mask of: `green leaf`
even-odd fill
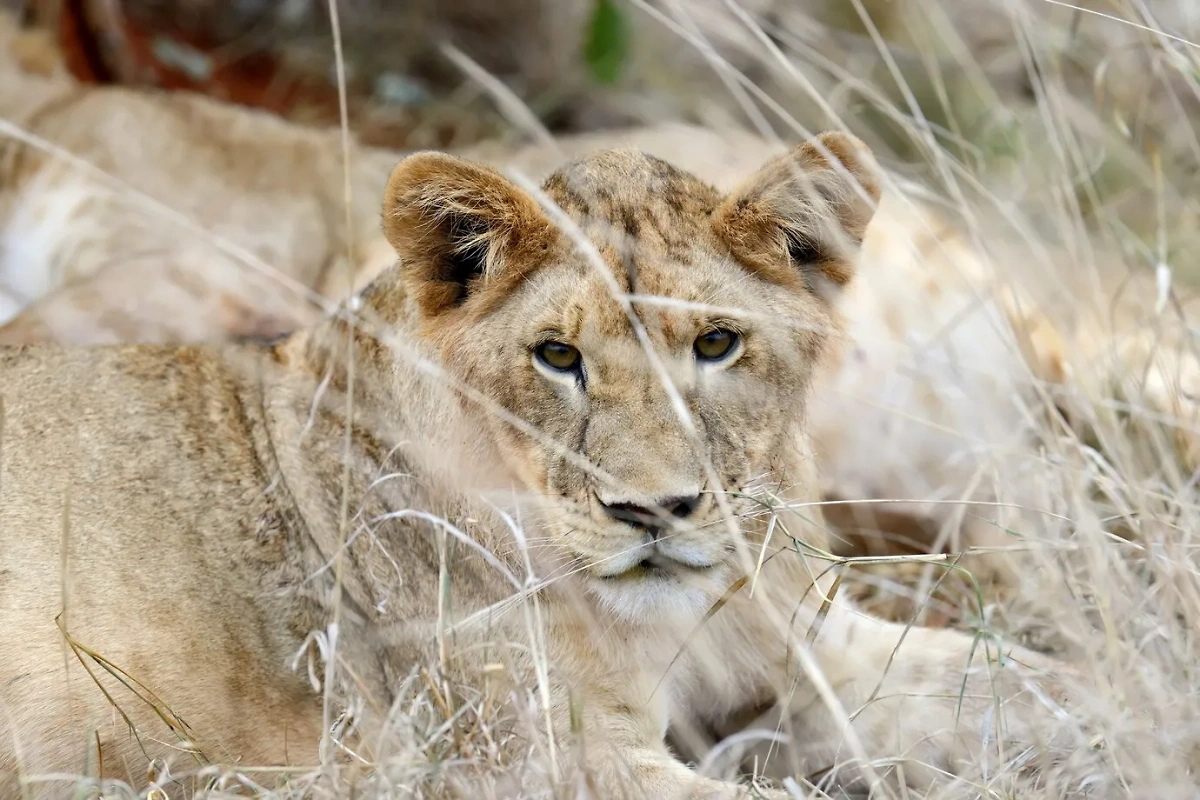
[[[628,52],[629,34],[625,18],[612,0],[597,0],[590,24],[590,28],[585,50],[585,57],[593,77],[600,83],[611,84],[618,79]]]

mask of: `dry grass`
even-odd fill
[[[598,93],[594,104],[622,107],[627,115],[657,122],[666,114],[718,121],[735,115],[773,136],[843,124],[869,141],[895,169],[920,179],[989,253],[1057,253],[1054,271],[1014,264],[1014,270],[1046,303],[1074,303],[1072,290],[1103,269],[1155,270],[1175,285],[1199,280],[1196,193],[1200,151],[1194,123],[1200,119],[1200,17],[1187,0],[1162,4],[1117,0],[1076,10],[1045,0],[990,4],[981,0],[817,3],[754,18],[749,4],[636,2],[627,7],[642,44],[624,84]],[[1047,412],[1038,464],[1047,488],[1046,511],[1035,530],[1018,531],[1027,542],[1016,587],[979,587],[949,558],[828,559],[848,577],[844,586],[881,614],[1013,636],[1086,665],[1100,749],[1136,797],[1193,798],[1200,790],[1200,580],[1197,555],[1200,512],[1193,463],[1181,457],[1169,420],[1145,420],[1136,375],[1126,385],[1112,388],[1110,404],[1083,408],[1089,424],[1071,429]],[[386,735],[366,743],[342,720],[322,763],[298,766],[289,776],[272,769],[196,775],[214,798],[240,796],[239,785],[269,798],[491,797],[578,797],[589,795],[584,776],[550,779],[549,754],[540,743],[542,687],[470,682],[445,662],[416,668],[398,688]],[[317,684],[336,657],[325,631],[307,654]],[[1053,781],[1021,790],[1022,798],[1060,798],[1066,787]],[[108,800],[132,795],[115,783],[102,790]],[[1004,798],[999,789],[972,787],[968,794]],[[814,786],[797,785],[798,797],[820,796]],[[496,677],[510,673],[498,659]]]

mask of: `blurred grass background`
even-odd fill
[[[1142,266],[1169,262],[1181,280],[1200,279],[1200,268],[1187,256],[1197,244],[1200,90],[1200,5],[1190,0],[760,0],[340,0],[336,5],[343,42],[351,125],[363,142],[400,149],[460,146],[484,139],[528,136],[535,123],[556,134],[667,120],[742,124],[789,138],[841,123],[865,138],[895,169],[954,194],[983,187],[992,203],[1019,204],[1026,217],[1046,222],[1039,235],[1060,239],[1082,223],[1094,240]],[[317,125],[339,122],[330,4],[320,0],[4,0],[30,22],[51,31],[76,76],[91,81],[194,90]],[[493,77],[533,113],[514,121],[470,67]]]

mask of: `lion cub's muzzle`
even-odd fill
[[[693,540],[708,505],[697,491],[652,502],[614,501],[610,498],[595,497],[599,508],[609,521],[640,535],[640,541],[626,549],[618,558],[613,559],[600,570],[601,576],[606,578],[659,575],[691,571],[704,571],[717,565],[710,548]]]
[[[614,520],[648,532],[656,539],[678,521],[686,520],[699,509],[701,502],[700,495],[694,494],[689,496],[675,497],[660,501],[650,506],[626,502],[607,503],[602,499],[598,498],[600,506],[606,515]]]

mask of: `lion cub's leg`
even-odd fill
[[[976,639],[956,631],[913,627],[874,619],[840,603],[831,610],[808,650],[812,660],[801,665],[784,730],[791,727],[796,759],[810,771],[839,770],[841,784],[872,777],[864,762],[876,762],[875,773],[887,773],[889,764],[899,764],[906,785],[924,789],[946,776],[976,777],[979,766],[1004,764],[1026,747],[1059,746],[1054,716],[1062,701],[1049,659],[991,640]]]
[[[975,638],[954,630],[911,627],[871,617],[839,597],[825,605],[831,581],[822,578],[820,592],[807,576],[820,571],[821,565],[792,563],[759,575],[755,599],[743,592],[712,620],[708,641],[696,654],[696,668],[708,673],[686,705],[720,737],[739,731],[747,746],[732,749],[716,763],[740,762],[774,778],[825,776],[843,788],[880,776],[922,790],[953,776],[977,777],[982,764],[994,769],[1020,756],[1040,768],[1040,757],[1049,753],[1057,762],[1080,747],[1082,740],[1060,715],[1067,669],[1047,657],[988,638]],[[802,562],[796,553],[780,553],[777,558]]]
[[[649,747],[626,740],[622,741],[618,735],[610,752],[597,754],[589,759],[594,782],[604,797],[655,800],[751,800],[758,797],[767,800],[783,800],[789,796],[780,790],[747,786],[703,776],[676,759],[662,746]]]
[[[676,711],[674,673],[658,656],[670,649],[658,646],[675,638],[669,631],[636,645],[637,631],[613,629],[598,637],[595,629],[573,622],[564,626],[551,626],[554,643],[563,648],[556,661],[565,680],[552,695],[555,699],[551,707],[555,737],[560,746],[560,763],[575,761],[602,797],[656,800],[730,800],[761,797],[782,800],[789,795],[701,775],[671,754],[664,741],[664,732]]]

